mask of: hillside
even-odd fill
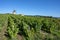
[[[60,18],[53,17],[49,16],[51,17],[47,16],[30,16],[26,15],[24,16],[11,14],[0,14],[0,40],[60,40]]]

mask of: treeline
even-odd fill
[[[5,15],[9,18],[7,18],[8,22],[7,24],[7,28],[6,31],[7,29],[6,34],[8,39],[13,40],[18,40],[17,34],[18,36],[19,34],[22,38],[22,40],[60,40],[60,19],[51,17],[44,17],[30,16],[26,16],[16,15],[10,14],[12,15],[9,14],[7,15]],[[5,18],[6,18],[7,17],[5,17]],[[0,22],[1,22],[1,21],[0,20]]]

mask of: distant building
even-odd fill
[[[24,14],[21,14],[21,16],[24,16]]]
[[[12,14],[16,14],[16,10],[13,10]]]
[[[12,14],[16,14],[16,10],[13,10]],[[19,14],[22,16],[24,16],[24,14]]]

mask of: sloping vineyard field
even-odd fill
[[[10,14],[0,14],[0,33],[2,34],[1,30],[5,27],[6,31],[3,30],[3,34],[4,32],[3,36],[5,36],[6,40],[60,40],[60,19],[58,18],[50,17],[36,16],[29,16],[25,15],[25,16]],[[6,24],[4,27],[5,22]]]

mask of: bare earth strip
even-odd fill
[[[0,40],[6,40],[6,38],[4,34],[5,34],[7,27],[7,21],[5,21],[5,22],[0,33]]]

